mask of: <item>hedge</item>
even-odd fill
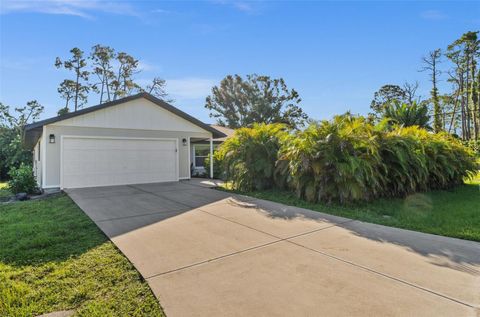
[[[300,197],[312,202],[318,201],[343,203],[372,200],[381,197],[401,197],[416,192],[434,189],[446,189],[461,184],[465,178],[474,174],[478,169],[473,152],[456,139],[445,133],[434,134],[418,127],[387,127],[383,125],[373,125],[362,117],[345,115],[336,117],[332,120],[313,123],[303,131],[289,132],[283,125],[256,125],[251,128],[241,128],[221,146],[216,156],[225,172],[225,177],[230,181],[235,189],[244,191],[269,188],[274,186],[294,191]]]

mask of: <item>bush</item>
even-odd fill
[[[277,160],[278,152],[283,139],[287,137],[288,133],[285,126],[281,124],[256,124],[251,128],[240,128],[220,146],[215,154],[216,158],[221,164],[226,180],[231,181],[234,189],[245,191],[269,188],[273,186],[275,164]]]
[[[14,194],[22,192],[29,193],[34,193],[37,189],[37,184],[33,173],[32,166],[28,165],[22,163],[18,168],[13,167],[9,172],[10,179],[8,183],[9,188]]]
[[[475,162],[475,158],[473,152],[464,146],[460,141],[445,133],[441,133],[433,134],[416,127],[411,127],[403,129],[399,129],[397,133],[405,138],[410,138],[416,140],[419,145],[418,152],[425,162],[427,177],[426,181],[421,187],[422,190],[433,189],[446,189],[463,183],[464,178],[473,175],[478,168]]]
[[[8,174],[11,168],[15,167],[19,167],[22,163],[27,164],[31,164],[32,160],[32,156],[31,151],[25,150],[22,143],[22,137],[15,129],[0,127],[0,179],[8,179]]]
[[[221,162],[218,157],[217,152],[216,150],[213,155],[213,178],[218,179],[224,179],[225,177],[221,164]],[[208,155],[205,159],[205,163],[204,163],[207,170],[208,170],[209,172],[211,155],[209,153]]]
[[[480,157],[480,140],[469,140],[467,141],[463,141],[463,144],[467,147],[471,149],[475,154],[478,157]]]
[[[282,174],[285,181],[280,183],[295,190],[298,196],[312,202],[321,201],[330,202],[334,201],[342,203],[374,199],[380,197],[400,197],[410,193],[432,189],[445,189],[462,183],[464,178],[474,173],[477,168],[473,153],[452,137],[446,134],[434,134],[416,126],[406,127],[397,127],[390,131],[381,125],[375,126],[367,122],[365,118],[346,115],[336,117],[331,121],[324,121],[310,125],[305,131],[300,132],[294,137],[286,139],[280,151],[280,156],[277,166],[278,173]]]
[[[298,196],[312,202],[320,200],[329,202],[334,201],[345,202],[372,198],[378,195],[385,182],[385,168],[379,152],[379,139],[372,125],[367,124],[366,120],[362,117],[342,116],[336,116],[332,122],[324,121],[310,125],[305,131],[299,132],[295,138],[288,139],[281,151],[281,160],[288,162],[288,168],[284,170],[291,175],[290,186],[294,188]]]

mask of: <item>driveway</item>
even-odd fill
[[[70,196],[132,262],[149,284],[168,316],[360,316],[480,316],[480,243],[436,236],[360,222],[266,201],[233,195],[208,188],[194,180],[172,183],[150,184],[67,190]]]

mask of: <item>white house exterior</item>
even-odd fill
[[[136,95],[31,124],[26,127],[25,144],[33,149],[34,165],[34,173],[40,188],[75,188],[173,181],[191,178],[191,140],[208,142],[209,148],[213,151],[213,139],[224,137],[224,134],[192,117],[176,108],[146,93]]]

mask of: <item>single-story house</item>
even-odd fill
[[[227,136],[217,129],[204,123],[169,104],[147,93],[142,93],[30,124],[25,127],[25,145],[34,151],[33,170],[40,188],[74,188],[160,182],[173,181],[191,178],[192,166],[199,165],[204,153],[198,149],[206,147],[209,153],[213,153],[214,141],[218,143]],[[212,161],[209,167],[209,177],[213,177]]]

